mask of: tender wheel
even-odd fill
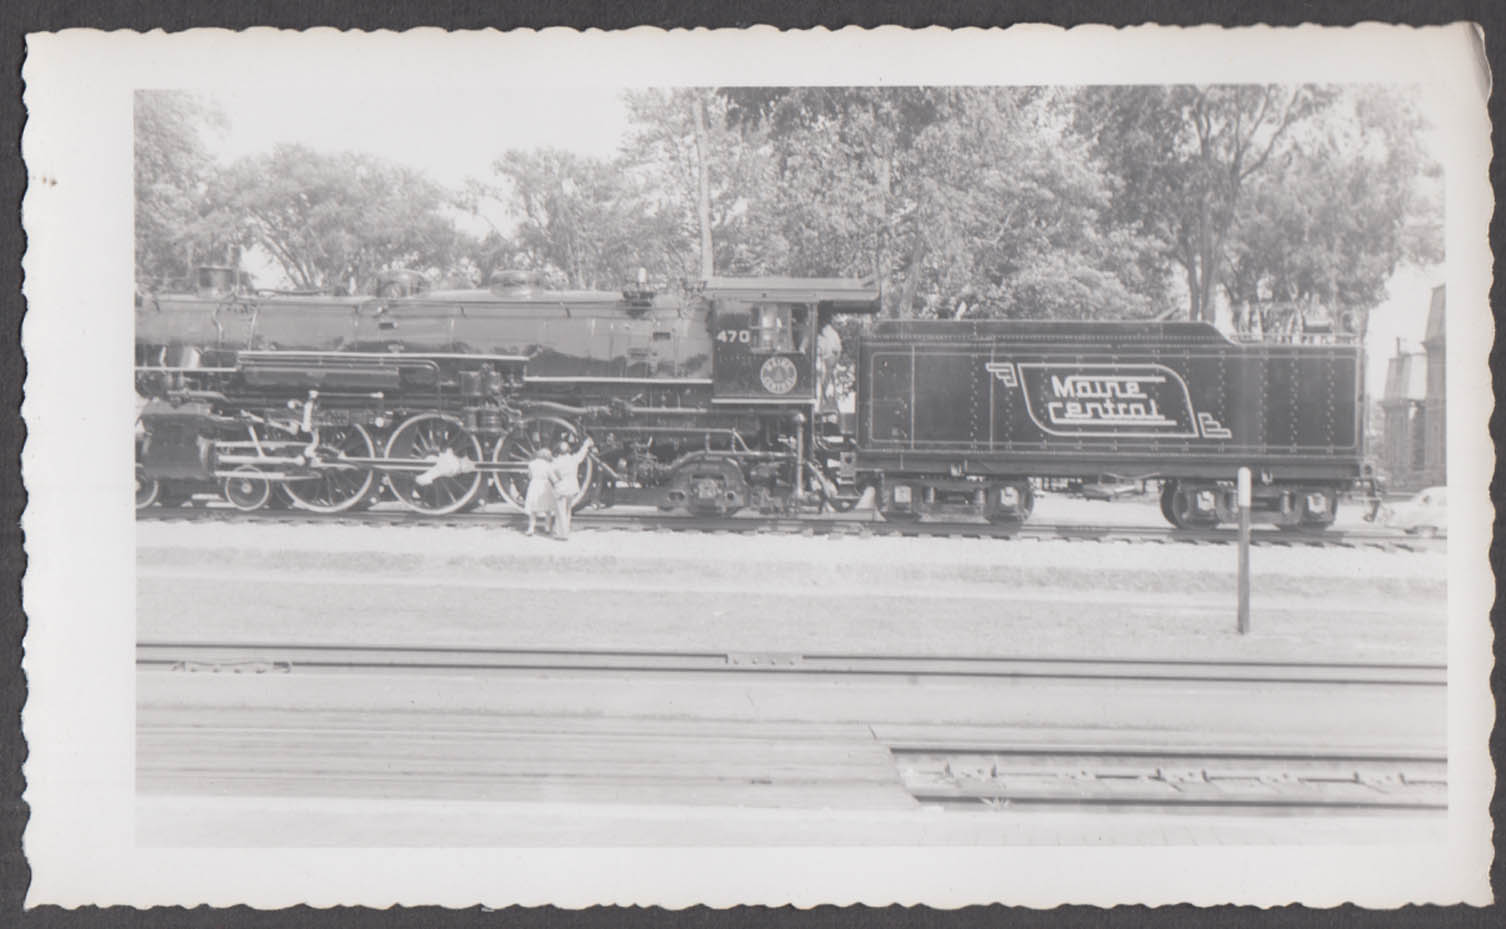
[[[250,466],[241,466],[230,476],[224,479],[223,486],[224,496],[233,506],[242,511],[249,512],[259,509],[266,505],[271,495],[271,483],[254,468]]]
[[[406,421],[391,434],[386,450],[386,458],[401,460],[414,460],[431,465],[439,463],[444,453],[449,452],[461,465],[460,472],[435,476],[427,485],[419,483],[420,471],[391,471],[385,479],[397,500],[417,512],[429,515],[447,515],[463,509],[481,492],[484,474],[463,467],[483,460],[479,439],[465,429],[459,418],[444,414],[428,413],[415,416]]]
[[[1176,485],[1172,482],[1165,482],[1162,486],[1160,497],[1160,509],[1167,522],[1177,526],[1175,515],[1172,508],[1172,502],[1175,495]]]
[[[1316,491],[1304,496],[1303,513],[1301,523],[1304,528],[1321,530],[1331,526],[1336,520],[1338,500],[1337,495],[1331,491]],[[1311,499],[1315,496],[1321,496],[1323,501],[1322,506],[1315,512],[1311,506]]]
[[[1217,525],[1219,519],[1214,514],[1200,514],[1194,506],[1196,489],[1189,489],[1179,484],[1172,484],[1168,501],[1166,491],[1163,491],[1163,510],[1172,524],[1178,528],[1189,529],[1211,528]]]
[[[1028,480],[1022,480],[1015,484],[1020,496],[1019,515],[1019,521],[1023,522],[1029,519],[1032,514],[1036,500],[1033,489]]]
[[[339,513],[355,508],[371,495],[377,477],[371,469],[356,466],[314,468],[312,476],[288,481],[285,486],[287,494],[298,507],[321,513]],[[320,442],[314,453],[326,465],[337,464],[341,458],[376,458],[375,444],[365,428],[359,424],[347,426],[321,427]]]
[[[139,464],[136,468],[136,501],[135,505],[138,510],[148,508],[156,504],[160,498],[161,486],[159,479],[145,477],[143,469]]]
[[[1005,487],[1014,488],[1018,498],[1017,512],[1007,512],[995,511],[988,516],[989,521],[996,524],[1022,524],[1028,520],[1033,512],[1035,501],[1033,489],[1027,478],[989,488],[989,494],[998,494]]]
[[[582,430],[569,420],[556,417],[531,417],[525,419],[515,428],[499,439],[492,450],[491,461],[498,463],[510,463],[522,466],[518,472],[494,472],[492,476],[493,485],[505,501],[519,510],[523,509],[528,483],[526,466],[539,448],[556,449],[561,441],[567,441],[574,450],[584,438]],[[572,510],[580,508],[589,497],[595,477],[594,461],[591,455],[586,455],[577,471],[581,490],[571,501]]]

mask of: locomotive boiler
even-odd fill
[[[212,486],[243,511],[285,504],[329,514],[366,506],[387,495],[419,513],[442,515],[477,506],[493,494],[518,505],[527,462],[537,448],[594,438],[598,453],[582,463],[580,502],[651,502],[665,509],[719,514],[790,506],[807,486],[836,491],[814,465],[812,415],[819,398],[818,334],[834,315],[876,312],[877,290],[857,280],[711,279],[695,292],[668,298],[637,287],[620,293],[548,290],[532,273],[504,272],[487,289],[425,292],[413,276],[391,275],[374,297],[249,292],[231,269],[200,269],[194,292],[138,296],[136,313],[137,431],[137,505],[172,504]]]

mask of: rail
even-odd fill
[[[1236,544],[1238,535],[1234,529],[1180,529],[1167,526],[1130,526],[1032,522],[1022,524],[952,521],[886,522],[875,513],[780,515],[693,516],[606,510],[577,513],[573,525],[576,530],[801,535],[840,537],[940,537],[1011,540],[1051,540],[1213,545]],[[226,505],[181,507],[154,507],[135,511],[139,522],[205,522],[228,521],[250,524],[420,525],[438,527],[508,527],[525,519],[518,511],[490,509],[432,517],[394,508],[325,514],[304,510],[261,510],[247,514]],[[1257,546],[1366,548],[1396,551],[1438,551],[1447,540],[1419,538],[1387,530],[1283,529],[1255,527],[1251,542]]]
[[[493,673],[520,671],[634,672],[1016,679],[1047,679],[1128,682],[1178,682],[1444,687],[1447,677],[1445,664],[1386,662],[1301,662],[1246,660],[1159,660],[1007,656],[905,655],[845,653],[739,652],[358,645],[335,643],[193,642],[148,641],[136,644],[137,668],[209,671],[247,669],[284,672]]]

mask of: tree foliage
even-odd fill
[[[780,220],[786,274],[857,274],[878,280],[887,312],[899,315],[952,315],[963,309],[975,316],[1136,316],[1150,312],[1160,284],[1141,270],[1138,243],[1108,220],[1109,184],[1060,115],[1065,95],[1029,88],[737,88],[724,90],[732,124],[768,134],[777,171],[771,194],[759,205]]]
[[[774,165],[767,135],[754,127],[741,132],[734,122],[728,99],[705,88],[635,90],[624,95],[631,123],[621,158],[622,168],[643,183],[646,195],[659,205],[665,226],[663,233],[679,244],[690,261],[682,267],[664,269],[668,278],[698,276],[700,225],[698,205],[701,168],[705,168],[707,217],[716,274],[775,274],[785,267],[787,248],[775,215],[763,207],[775,182]],[[702,145],[697,146],[694,107],[699,101],[704,119]]]
[[[1142,234],[1158,237],[1167,256],[1180,266],[1185,276],[1190,318],[1211,320],[1231,235],[1250,185],[1287,165],[1298,125],[1322,112],[1334,98],[1332,89],[1303,85],[1292,87],[1274,85],[1176,86],[1093,87],[1080,95],[1076,112],[1079,129],[1096,140],[1094,151],[1122,182],[1118,198],[1118,216],[1139,226]]]
[[[1417,139],[1424,126],[1399,92],[1375,87],[1343,90],[1327,86],[1238,85],[1097,87],[1083,90],[1075,101],[1074,122],[1116,183],[1113,213],[1183,276],[1190,318],[1212,320],[1220,294],[1233,305],[1269,315],[1260,303],[1301,301],[1367,307],[1381,301],[1385,282],[1400,261],[1436,259],[1436,221],[1419,182],[1428,173]]]
[[[211,255],[221,243],[203,222],[206,206],[206,189],[214,169],[213,159],[205,143],[204,133],[224,126],[224,117],[217,109],[192,94],[176,91],[140,91],[135,96],[133,113],[134,133],[135,270],[138,281],[159,285],[167,281],[186,278],[194,265]]]
[[[1383,300],[1385,283],[1399,264],[1441,259],[1440,181],[1420,142],[1427,129],[1401,89],[1377,87],[1243,85],[1062,88],[940,87],[679,88],[627,92],[629,130],[618,157],[602,160],[551,148],[498,153],[490,176],[449,192],[413,170],[358,153],[327,154],[288,144],[221,168],[212,161],[202,135],[219,120],[214,109],[183,93],[141,93],[136,110],[137,271],[144,281],[184,276],[199,260],[234,261],[237,246],[265,251],[297,288],[366,290],[378,270],[416,266],[447,284],[482,282],[505,266],[545,270],[572,287],[616,289],[645,267],[658,287],[704,276],[708,238],[712,273],[865,277],[877,282],[889,315],[1096,318],[1170,316],[1183,301],[1191,319],[1211,319],[1226,304],[1267,330],[1313,304],[1362,315]],[[465,210],[494,224],[480,236],[456,223]]]
[[[1292,315],[1314,305],[1342,313],[1356,310],[1362,329],[1367,311],[1385,300],[1385,284],[1400,263],[1426,264],[1442,260],[1439,173],[1422,152],[1418,140],[1424,124],[1404,100],[1378,87],[1352,89],[1335,106],[1334,118],[1308,132],[1285,171],[1261,178],[1251,189],[1248,207],[1236,221],[1224,287],[1231,305],[1259,315],[1258,326],[1264,331],[1295,325]]]
[[[357,153],[326,154],[301,146],[280,144],[269,153],[242,158],[219,174],[208,195],[216,218],[235,233],[239,243],[262,247],[282,269],[296,288],[363,292],[371,290],[378,271],[398,266],[444,272],[457,259],[459,240],[452,216],[446,212],[455,198],[413,169]]]
[[[572,287],[613,289],[634,278],[639,267],[653,270],[656,277],[679,276],[690,260],[690,247],[674,220],[649,195],[644,185],[619,165],[557,149],[508,151],[492,165],[498,183],[473,184],[472,200],[489,197],[509,205],[518,224],[507,236],[497,231],[489,240],[515,263],[530,268],[560,272]]]

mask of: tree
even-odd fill
[[[215,165],[203,138],[206,132],[224,127],[224,117],[216,108],[192,94],[176,91],[140,91],[135,94],[133,114],[134,142],[135,247],[135,276],[144,286],[157,287],[168,281],[189,277],[192,267],[225,243],[203,225],[204,195]]]
[[[717,92],[728,101],[730,124],[766,133],[773,148],[776,171],[774,195],[764,207],[779,218],[787,249],[785,273],[800,275],[851,275],[875,278],[888,314],[911,315],[919,282],[918,270],[925,257],[925,239],[917,233],[917,220],[929,192],[923,167],[916,156],[917,139],[929,128],[945,121],[961,88],[802,87],[798,88],[725,88]]]
[[[501,188],[479,185],[480,190],[509,204],[518,222],[509,237],[523,263],[535,268],[559,270],[575,288],[615,288],[634,278],[639,267],[649,270],[656,279],[680,279],[693,251],[672,217],[660,211],[639,182],[618,165],[556,149],[509,151],[494,163],[493,170],[505,183]]]
[[[368,155],[353,153],[324,154],[298,145],[279,145],[269,153],[242,158],[224,171],[210,190],[211,215],[235,231],[243,244],[264,247],[298,289],[369,292],[379,271],[397,266],[446,272],[456,261],[460,242],[454,223],[445,210],[453,205],[453,198],[418,172]]]
[[[886,312],[895,315],[953,315],[966,304],[970,315],[1116,317],[1148,314],[1164,287],[1158,275],[1144,273],[1140,243],[1110,221],[1111,190],[1104,172],[1061,116],[1062,94],[1030,88],[737,88],[725,90],[731,124],[766,133],[777,169],[770,193],[758,199],[757,208],[779,218],[787,250],[786,274],[873,276],[880,284]]]
[[[638,181],[664,221],[672,224],[674,237],[687,243],[699,241],[698,258],[678,272],[684,277],[704,277],[713,274],[771,274],[783,268],[786,250],[776,218],[765,207],[776,183],[770,145],[764,133],[751,126],[744,131],[730,123],[728,100],[703,87],[630,91],[624,97],[631,123],[619,164]],[[708,268],[703,258],[708,252],[713,257]]]
[[[1428,264],[1442,259],[1440,171],[1424,154],[1418,139],[1424,124],[1409,100],[1394,89],[1366,86],[1345,90],[1325,118],[1298,139],[1300,145],[1282,172],[1271,172],[1252,185],[1247,206],[1236,223],[1224,287],[1231,304],[1258,314],[1262,331],[1293,327],[1308,307],[1318,305],[1337,315],[1351,314],[1361,333],[1367,328],[1368,310],[1384,301],[1386,282],[1401,263]]]
[[[1119,221],[1139,226],[1140,233],[1160,240],[1165,256],[1179,265],[1185,275],[1191,319],[1213,320],[1215,296],[1226,268],[1226,251],[1249,184],[1284,165],[1293,147],[1294,129],[1329,106],[1337,92],[1326,87],[1262,85],[1196,86],[1089,87],[1077,99],[1076,115],[1079,132],[1094,141],[1094,153],[1121,181],[1115,207]]]

